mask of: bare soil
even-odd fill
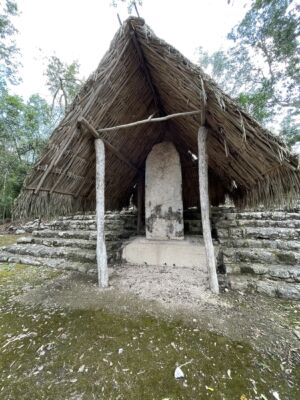
[[[278,355],[284,360],[292,357],[300,360],[300,341],[296,334],[300,329],[300,302],[269,298],[264,296],[247,294],[242,292],[230,292],[222,293],[218,296],[211,294],[207,288],[207,283],[202,281],[196,268],[159,267],[123,265],[110,270],[110,289],[99,289],[96,276],[88,276],[75,273],[67,273],[49,282],[18,297],[18,301],[33,305],[42,305],[46,307],[66,307],[72,309],[87,309],[91,310],[104,309],[111,312],[132,315],[150,314],[158,318],[163,317],[171,320],[180,319],[196,328],[203,329],[222,335],[234,340],[245,340],[259,350]]]

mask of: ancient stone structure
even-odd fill
[[[31,236],[20,237],[16,245],[12,245],[1,248],[0,255],[0,263],[4,262],[25,264],[75,270],[85,273],[96,273],[96,243],[97,235],[95,214],[89,213],[84,215],[78,214],[71,216],[61,217],[48,223],[44,222],[40,224],[40,228],[33,231]],[[107,212],[105,216],[105,237],[108,262],[112,265],[121,261],[121,251],[123,243],[131,236],[136,234],[136,212],[124,211],[122,212]]]
[[[181,168],[179,155],[174,145],[170,142],[164,142],[154,145],[152,150],[149,154],[146,161],[146,172],[145,176],[146,184],[145,189],[146,197],[145,201],[146,239],[164,240],[173,239],[177,240],[184,238],[183,221],[182,184]]]
[[[219,267],[223,269],[229,287],[238,290],[249,290],[277,297],[300,299],[300,207],[290,211],[250,211],[238,212],[233,209],[223,209],[215,226],[220,246],[220,253]]]
[[[233,208],[214,207],[212,211],[212,228],[216,252],[220,287],[226,286],[234,290],[251,291],[282,298],[300,299],[300,207],[290,211],[250,211],[238,212]],[[35,226],[31,236],[20,237],[17,244],[0,248],[0,262],[19,263],[75,270],[86,273],[96,273],[96,223],[95,214],[88,213],[84,215],[78,214],[67,217],[62,217],[50,222],[41,221],[25,224],[30,230]],[[204,248],[201,244],[201,216],[197,209],[191,209],[184,212],[184,221],[188,240],[180,241],[158,241],[139,238],[139,253],[141,264],[145,255],[145,242],[150,243],[149,249],[151,257],[158,254],[160,259],[152,259],[152,263],[164,265],[167,261],[172,267],[173,259],[175,265],[194,266],[194,259],[198,262],[197,267],[206,275]],[[123,250],[128,242],[132,243],[126,249],[129,262],[132,250],[136,253],[134,237],[137,229],[137,216],[135,211],[124,211],[120,212],[107,212],[105,218],[105,237],[107,249],[108,261],[111,266],[120,262]],[[178,244],[181,255],[175,252],[171,244]],[[165,243],[157,253],[153,248],[161,243]],[[201,258],[204,262],[199,265]],[[186,253],[188,257],[182,257]]]

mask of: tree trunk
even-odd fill
[[[95,140],[96,162],[96,211],[97,233],[97,245],[96,249],[97,261],[98,277],[99,287],[105,288],[108,287],[108,280],[107,257],[104,230],[105,208],[105,198],[104,194],[105,182],[105,147],[103,142],[100,138]]]
[[[207,131],[205,127],[200,127],[198,133],[198,156],[199,178],[199,189],[200,197],[201,213],[203,233],[204,242],[206,254],[207,266],[209,278],[210,290],[214,293],[219,294],[219,288],[216,269],[216,264],[212,239],[211,233],[210,218],[209,219],[210,212],[210,208],[208,190],[208,169],[207,160],[206,145]]]

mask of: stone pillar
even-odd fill
[[[174,145],[170,142],[164,142],[154,145],[146,160],[145,189],[145,204],[146,226],[146,239],[166,240],[170,239],[179,240],[184,238],[183,213],[182,190],[182,180],[181,167],[179,155]]]

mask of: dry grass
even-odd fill
[[[219,204],[227,193],[238,206],[251,206],[259,204],[287,203],[299,195],[300,181],[297,158],[292,156],[283,141],[263,128],[228,96],[197,66],[193,64],[171,46],[157,37],[141,19],[129,18],[115,35],[110,48],[73,103],[65,118],[54,132],[43,155],[26,180],[15,209],[15,216],[63,214],[83,210],[95,209],[95,155],[93,139],[85,130],[78,127],[78,117],[84,117],[97,129],[128,123],[147,118],[152,114],[156,116],[186,111],[201,109],[203,113],[157,124],[150,124],[100,134],[143,173],[146,157],[154,144],[164,139],[173,141],[180,154],[183,172],[183,195],[185,207],[195,206],[199,202],[197,162],[192,159],[190,152],[197,155],[197,132],[200,124],[205,123],[208,129],[208,151],[211,203]],[[138,178],[138,173],[107,149],[106,160],[106,209],[118,209],[127,204]]]

